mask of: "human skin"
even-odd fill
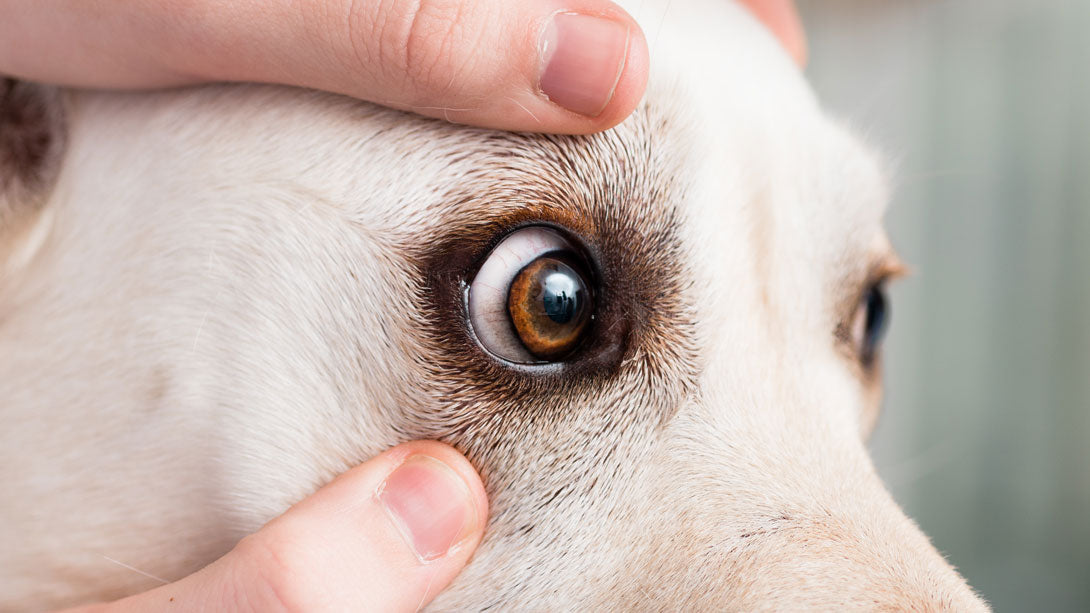
[[[349,0],[99,0],[8,0],[0,26],[0,74],[78,87],[139,88],[173,86],[212,81],[248,81],[281,83],[331,91],[433,117],[490,128],[557,133],[589,133],[611,128],[630,114],[638,104],[647,82],[648,52],[643,33],[628,14],[608,0],[542,0],[531,2],[500,0]],[[793,0],[739,0],[765,22],[800,64],[805,58],[805,41]]]
[[[543,0],[537,3],[502,0],[337,1],[333,0],[101,0],[10,0],[0,23],[0,75],[78,87],[141,89],[217,81],[257,81],[322,89],[433,117],[487,128],[576,134],[606,130],[626,118],[637,106],[647,82],[648,52],[643,32],[627,13],[607,0]],[[180,581],[113,603],[88,606],[81,611],[158,611],[167,603],[181,610],[352,610],[367,601],[369,610],[411,610],[426,604],[458,574],[481,540],[487,516],[487,500],[479,477],[461,453],[437,442],[404,443],[349,471],[252,535],[220,560]],[[770,28],[797,62],[805,63],[806,44],[793,0],[739,0]]]
[[[245,539],[219,560],[186,578],[116,602],[76,608],[67,613],[110,613],[154,611],[344,611],[356,610],[387,611],[415,610],[431,601],[464,567],[482,537],[488,510],[486,496],[479,477],[464,456],[447,445],[432,441],[404,443],[345,473]]]

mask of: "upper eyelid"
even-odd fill
[[[864,285],[868,287],[877,283],[894,281],[910,275],[914,272],[894,251],[884,252],[870,267]]]
[[[864,274],[860,280],[851,282],[849,286],[856,288],[847,306],[851,309],[847,316],[854,312],[855,306],[866,294],[869,289],[875,285],[889,283],[905,277],[912,273],[911,268],[902,260],[898,254],[891,249],[886,249],[871,257]]]

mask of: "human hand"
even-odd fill
[[[204,569],[181,580],[116,602],[81,608],[67,613],[115,613],[165,610],[178,611],[339,611],[364,609],[374,611],[415,611],[432,600],[462,569],[480,541],[487,516],[487,501],[480,479],[466,459],[447,444],[425,441],[402,444],[347,472],[240,542],[233,550]]]
[[[253,81],[290,84],[341,93],[396,108],[483,127],[544,132],[587,133],[610,128],[631,113],[642,96],[649,70],[645,35],[628,14],[608,0],[550,0],[530,2],[503,0],[435,0],[367,2],[326,0],[275,1],[153,0],[12,0],[5,3],[0,28],[0,73],[30,80],[96,88],[144,88],[212,81]],[[805,44],[793,0],[740,0],[772,29],[800,64],[805,58]]]

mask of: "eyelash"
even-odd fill
[[[850,351],[852,356],[867,371],[872,370],[881,352],[882,339],[889,328],[890,312],[887,287],[894,280],[905,274],[905,267],[894,259],[884,261],[873,268],[849,308],[844,309],[847,313],[837,327],[836,336]],[[872,326],[872,319],[877,320],[877,324]]]

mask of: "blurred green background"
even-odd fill
[[[827,107],[891,159],[896,197],[887,218],[894,242],[917,273],[893,289],[894,322],[887,346],[887,394],[884,412],[871,444],[879,470],[896,497],[977,590],[1000,611],[1090,611],[1090,0],[799,0],[811,41],[810,79]]]

